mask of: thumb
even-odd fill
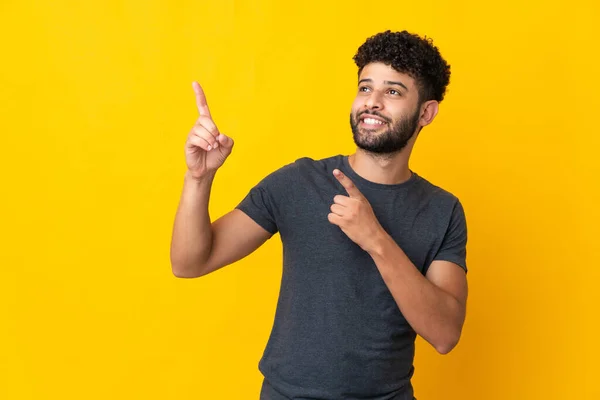
[[[232,147],[233,147],[234,142],[232,138],[220,133],[217,139],[219,143],[219,145],[225,148],[229,149]]]

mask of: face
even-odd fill
[[[357,95],[353,103],[350,120],[354,141],[358,147],[369,152],[379,154],[389,154],[401,151],[407,144],[419,126],[420,114],[420,108],[418,102],[418,90],[414,79],[407,75],[396,71],[390,66],[380,63],[372,63],[365,66],[360,74]]]

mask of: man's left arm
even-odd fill
[[[334,174],[350,196],[336,195],[328,218],[331,223],[336,225],[352,240],[371,255],[384,281],[405,318],[414,330],[434,347],[441,355],[451,351],[459,341],[466,314],[467,286],[466,271],[453,261],[463,263],[465,254],[466,236],[463,214],[457,213],[451,222],[451,234],[445,238],[444,245],[436,260],[432,262],[424,276],[388,233],[381,227],[368,201],[356,187],[351,180],[339,170],[335,170]]]
[[[466,273],[461,267],[451,262],[439,260],[432,262],[425,276],[418,270],[403,251],[389,235],[382,231],[369,252],[380,272],[387,286],[404,316],[413,329],[436,349],[440,354],[446,354],[452,350],[459,341],[465,319],[467,295],[468,290],[467,285]]]

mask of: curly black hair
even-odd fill
[[[367,64],[375,62],[381,62],[392,67],[398,72],[405,73],[415,79],[419,89],[419,97],[420,103],[430,100],[442,101],[450,78],[450,66],[441,56],[437,47],[433,45],[433,39],[412,34],[406,31],[394,32],[388,30],[370,37],[359,48],[353,59],[359,69],[359,75]]]

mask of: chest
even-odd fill
[[[345,262],[349,260],[370,260],[370,256],[348,238],[339,227],[330,223],[328,217],[334,197],[339,194],[347,195],[334,183],[311,186],[307,185],[294,191],[281,210],[282,223],[280,229],[284,249],[290,256],[309,257],[320,260],[324,263],[335,262]],[[424,199],[405,193],[371,192],[363,189],[363,193],[369,202],[378,221],[383,228],[407,255],[419,270],[423,271],[432,260],[440,246],[442,241],[445,221],[440,215],[435,205]]]

